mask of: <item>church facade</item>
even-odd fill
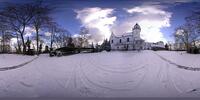
[[[141,28],[137,23],[136,23],[132,29],[132,31],[124,34],[120,36],[116,36],[114,33],[111,34],[110,39],[111,50],[136,50],[147,49],[147,46],[143,39],[142,40],[140,36]]]

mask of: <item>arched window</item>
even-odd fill
[[[119,42],[121,43],[121,38]]]
[[[129,42],[129,38],[127,38],[127,42]]]
[[[111,40],[111,43],[113,43],[113,40]]]

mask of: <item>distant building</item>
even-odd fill
[[[111,50],[133,50],[140,49],[144,49],[145,43],[143,39],[141,39],[140,34],[141,30],[140,26],[136,23],[134,27],[132,28],[132,32],[124,33],[123,35],[119,36],[117,36],[113,33],[112,33],[110,38]]]
[[[165,48],[164,42],[162,41],[158,41],[160,42],[152,43],[151,42],[151,47],[154,47]]]

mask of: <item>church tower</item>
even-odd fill
[[[140,27],[137,22],[132,29],[132,32],[135,37],[140,37],[141,28]]]

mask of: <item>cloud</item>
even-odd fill
[[[170,27],[170,20],[172,13],[168,12],[162,9],[164,8],[164,7],[153,5],[155,6],[149,5],[140,5],[142,6],[138,6],[128,9],[129,8],[124,9],[128,14],[129,16],[123,20],[119,21],[118,24],[113,27],[115,34],[120,34],[120,35],[124,33],[124,32],[131,31],[132,27],[136,24],[134,23],[139,23],[139,24],[141,27],[141,37],[147,41],[150,42],[155,42],[162,41],[167,42],[163,35],[164,33],[161,32],[161,29],[166,27]]]
[[[36,33],[35,29],[31,27],[25,27],[25,33],[24,31],[25,35],[23,36],[28,37],[32,37],[34,33],[35,34]]]
[[[124,9],[129,13],[131,14],[136,13],[140,13],[144,15],[155,14],[166,14],[166,12],[162,10],[155,8],[157,7],[147,6],[139,6],[129,9]]]
[[[85,8],[81,10],[75,10],[75,11],[77,14],[76,18],[80,20],[82,25],[83,26],[89,28],[89,32],[91,35],[92,39],[89,41],[96,42],[102,42],[104,38],[109,38],[111,33],[111,28],[115,21],[116,21],[117,17],[112,15],[114,11],[114,9],[108,8],[104,8],[94,7],[92,8]]]
[[[51,32],[44,32],[44,35],[48,37],[51,36]]]

